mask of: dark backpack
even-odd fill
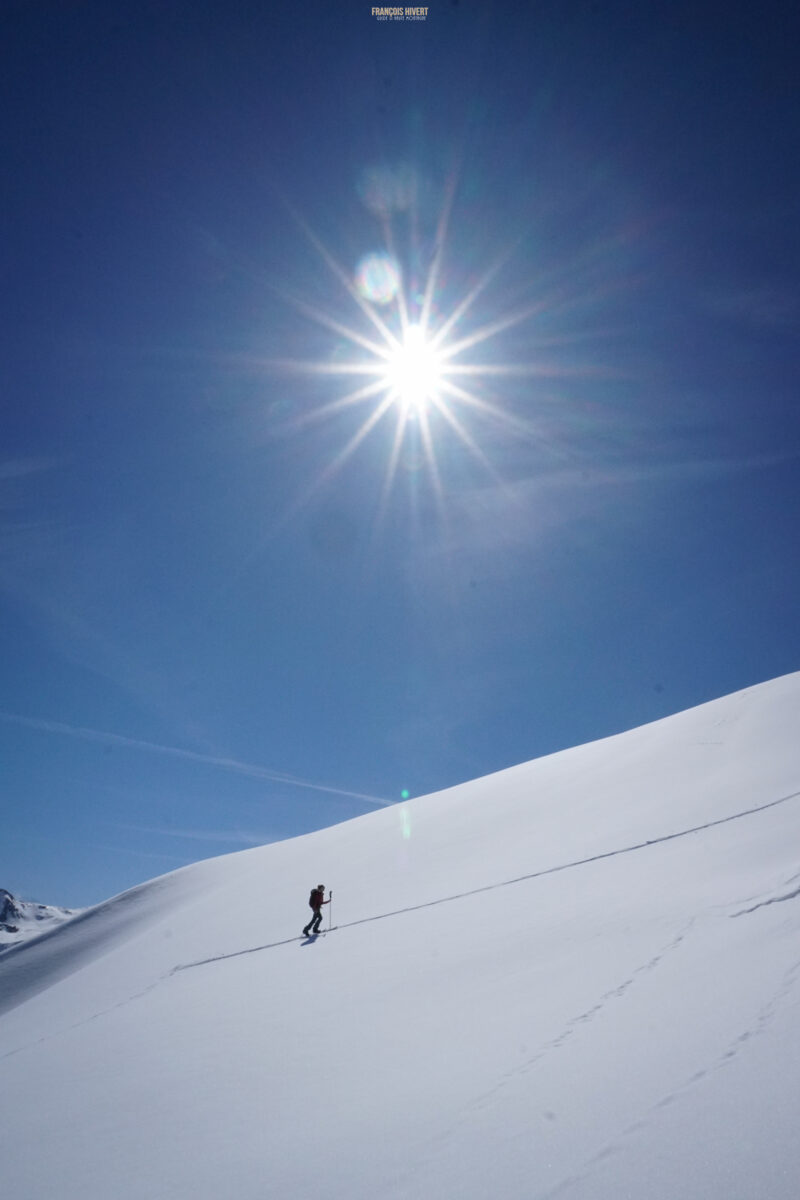
[[[316,888],[311,890],[309,901],[309,905],[312,909],[316,910],[321,907],[324,899],[324,893]]]

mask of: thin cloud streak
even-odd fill
[[[279,839],[263,833],[226,829],[177,828],[127,824],[114,826],[114,828],[130,832],[196,841],[218,843],[229,843],[241,846],[254,847],[269,844]]]
[[[73,726],[62,722],[29,717],[0,710],[0,720],[8,723],[43,732],[54,733],[106,745],[119,746],[206,765],[252,778],[360,800],[376,807],[388,807],[395,803],[381,798],[300,779],[291,775],[227,757],[216,756],[151,742],[105,731]]]
[[[571,488],[576,490],[630,484],[654,484],[687,480],[712,480],[751,470],[767,469],[797,461],[800,455],[792,450],[782,453],[771,453],[744,455],[727,459],[710,457],[691,459],[606,464],[585,462],[572,466],[560,466],[543,470],[529,477],[505,484],[499,489],[473,489],[469,495],[489,496],[493,491],[506,498],[522,501],[539,495],[546,490]]]
[[[193,865],[197,859],[188,859],[169,854],[137,850],[127,846],[117,846],[107,843],[91,842],[86,844],[88,848],[102,851],[106,853],[113,853],[142,859],[168,863],[174,871],[182,867]]]

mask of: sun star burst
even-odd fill
[[[346,317],[287,295],[294,307],[336,336],[338,349],[326,360],[271,360],[271,365],[341,381],[349,378],[357,382],[344,394],[340,393],[294,419],[285,427],[291,432],[359,408],[367,408],[362,420],[298,502],[301,504],[336,475],[383,420],[393,415],[396,423],[385,474],[381,509],[385,508],[401,461],[426,466],[440,509],[443,508],[444,492],[438,458],[452,460],[456,445],[468,451],[495,481],[501,476],[489,457],[487,442],[494,440],[495,433],[508,439],[542,443],[535,421],[514,411],[505,396],[499,400],[489,389],[504,377],[550,376],[564,372],[540,362],[475,362],[474,350],[498,339],[508,330],[539,315],[548,302],[541,296],[534,302],[499,315],[496,310],[465,332],[468,317],[509,256],[504,253],[443,312],[443,290],[440,282],[453,187],[449,191],[437,228],[436,249],[421,288],[417,282],[409,283],[395,253],[390,218],[384,221],[385,253],[367,253],[351,275],[297,212],[291,214],[364,319],[360,327]],[[493,440],[479,435],[478,424],[492,425]],[[403,449],[408,438],[413,444],[404,458]]]

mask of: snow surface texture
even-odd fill
[[[265,1200],[392,1200],[562,1197],[566,1200],[796,1200],[800,1186],[797,1083],[800,1078],[800,674],[765,684],[616,737],[568,751],[307,836],[194,865],[122,894],[0,959],[0,1052],[6,1097],[13,1098],[14,1129],[0,1158],[0,1192],[17,1200]],[[332,934],[302,939],[308,891],[320,878],[334,890]]]
[[[0,887],[0,955],[8,948],[38,936],[75,915],[75,911],[22,900],[14,896],[5,889]]]

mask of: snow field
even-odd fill
[[[673,1199],[796,1200],[798,1178],[796,1081],[800,1064],[800,841],[800,772],[795,749],[800,677],[790,676],[628,734],[518,768],[300,839],[216,859],[162,878],[7,956],[0,968],[6,1011],[0,1024],[0,1058],[19,1122],[12,1152],[0,1164],[3,1193],[28,1200],[189,1200],[326,1197],[330,1200],[565,1196],[566,1200]],[[334,932],[312,943],[299,938],[309,887],[321,878],[334,890]],[[784,802],[735,819],[726,818],[784,798]]]

